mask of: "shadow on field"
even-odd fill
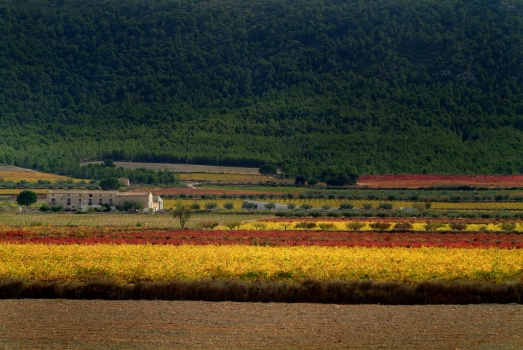
[[[0,281],[0,299],[35,298],[49,299],[53,298],[70,299],[143,300],[191,300],[214,301],[258,302],[313,303],[358,304],[380,304],[401,305],[424,304],[467,304],[490,303],[523,303],[523,282],[517,282],[496,284],[485,282],[425,282],[415,285],[393,282],[380,282],[356,281],[352,282],[338,281],[306,281],[301,283],[258,282],[230,281],[175,281],[164,283],[139,282],[133,285],[121,285],[111,281],[101,280],[84,283],[29,282],[7,279]]]

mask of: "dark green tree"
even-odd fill
[[[120,181],[116,178],[111,178],[106,178],[100,181],[100,184],[99,184],[102,190],[117,190],[119,189],[121,185]]]
[[[28,207],[37,202],[38,198],[37,194],[34,192],[29,190],[25,190],[21,192],[20,192],[18,196],[16,198],[16,203],[20,206],[26,206]]]
[[[273,175],[277,174],[277,167],[271,164],[265,164],[259,167],[259,173],[262,174],[267,175],[267,178],[269,175]]]

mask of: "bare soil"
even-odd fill
[[[480,305],[412,306],[247,303],[220,302],[159,301],[43,300],[0,300],[0,349],[207,349],[335,349],[360,348],[415,349],[523,349],[523,305],[511,304],[507,305],[487,304]]]
[[[126,169],[130,169],[145,168],[157,171],[166,169],[173,172],[186,173],[220,173],[243,174],[254,174],[259,175],[259,168],[236,167],[216,166],[203,165],[185,164],[157,163],[122,162],[116,161],[113,163],[118,167],[122,167]],[[91,163],[98,164],[102,162],[85,162],[80,164],[81,166]]]

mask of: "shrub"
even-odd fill
[[[394,225],[394,230],[402,231],[407,230],[412,230],[413,226],[411,223],[407,222],[399,222]]]
[[[303,209],[307,211],[308,210],[312,209],[312,205],[308,204],[304,203],[306,204],[302,204],[301,207],[301,209]]]
[[[212,210],[218,208],[218,205],[214,202],[209,202],[205,204],[205,209],[210,210]]]
[[[268,202],[265,206],[265,208],[269,210],[274,209],[275,209],[276,205],[275,203],[271,202],[269,204]]]
[[[390,203],[380,203],[378,207],[380,209],[391,210],[393,207],[394,206]]]
[[[202,228],[212,230],[219,225],[219,222],[215,221],[205,221],[200,224],[200,225]]]
[[[452,230],[458,231],[462,231],[467,229],[468,225],[469,224],[457,222],[452,222],[454,223],[450,223],[449,225]]]
[[[63,207],[62,205],[54,205],[56,206],[51,206],[50,209],[52,212],[58,212],[62,211]]]
[[[223,207],[227,210],[231,210],[234,209],[234,204],[231,202],[228,202],[224,203]]]
[[[364,203],[362,206],[363,209],[368,210],[372,209],[373,207],[373,205],[369,203]]]
[[[287,208],[290,210],[294,210],[296,208],[296,204],[292,203],[288,203],[290,204],[287,204]]]
[[[391,227],[391,223],[383,222],[373,222],[375,223],[371,223],[370,226],[372,229],[379,230],[386,230],[390,228]]]
[[[322,209],[327,211],[331,209],[331,206],[327,205],[323,205],[322,208]]]
[[[44,205],[40,206],[39,210],[43,212],[46,212],[50,210],[49,206],[46,205],[48,204],[42,204]]]
[[[332,230],[336,229],[336,225],[332,223],[321,223],[318,225],[321,230]]]
[[[317,227],[317,224],[314,222],[298,222],[300,223],[296,223],[294,227],[298,229],[302,229],[309,230],[313,229]]]
[[[255,208],[255,204],[251,202],[245,201],[244,201],[242,205],[242,208],[246,210],[256,209]]]
[[[320,217],[324,217],[326,214],[326,213],[319,211],[313,211],[308,214],[312,217],[316,218]]]
[[[511,232],[515,230],[516,228],[516,223],[514,222],[502,222],[500,225],[501,229],[504,231]]]
[[[348,230],[352,230],[355,231],[359,230],[365,226],[365,223],[359,222],[348,222],[347,224],[346,222],[346,227]]]
[[[191,209],[196,210],[200,210],[201,208],[200,204],[198,203],[194,203],[191,205]]]
[[[444,224],[443,223],[429,222],[424,225],[425,230],[428,231],[435,231],[439,228],[444,226]]]
[[[267,225],[265,223],[259,222],[254,222],[253,225],[254,226],[256,230],[261,230],[265,229]]]
[[[340,210],[349,210],[354,208],[353,204],[349,203],[341,203],[339,207]]]

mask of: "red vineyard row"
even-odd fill
[[[358,181],[359,186],[366,186],[372,188],[415,188],[426,187],[463,186],[490,187],[523,187],[523,175],[510,175],[506,176],[486,175],[428,175],[420,174],[416,175],[406,174],[398,175],[375,175],[361,176]]]
[[[307,246],[372,247],[436,247],[459,248],[486,248],[493,247],[505,249],[516,249],[523,248],[523,235],[511,233],[494,233],[472,232],[463,233],[445,232],[440,233],[384,232],[354,232],[332,231],[255,231],[247,230],[227,231],[193,230],[156,231],[148,232],[123,232],[92,234],[82,237],[77,237],[64,235],[56,236],[49,236],[19,230],[0,233],[0,243],[27,244],[80,244],[84,245],[103,244],[144,244],[177,245],[187,244],[192,245],[231,245],[235,244],[246,245],[291,246]]]

